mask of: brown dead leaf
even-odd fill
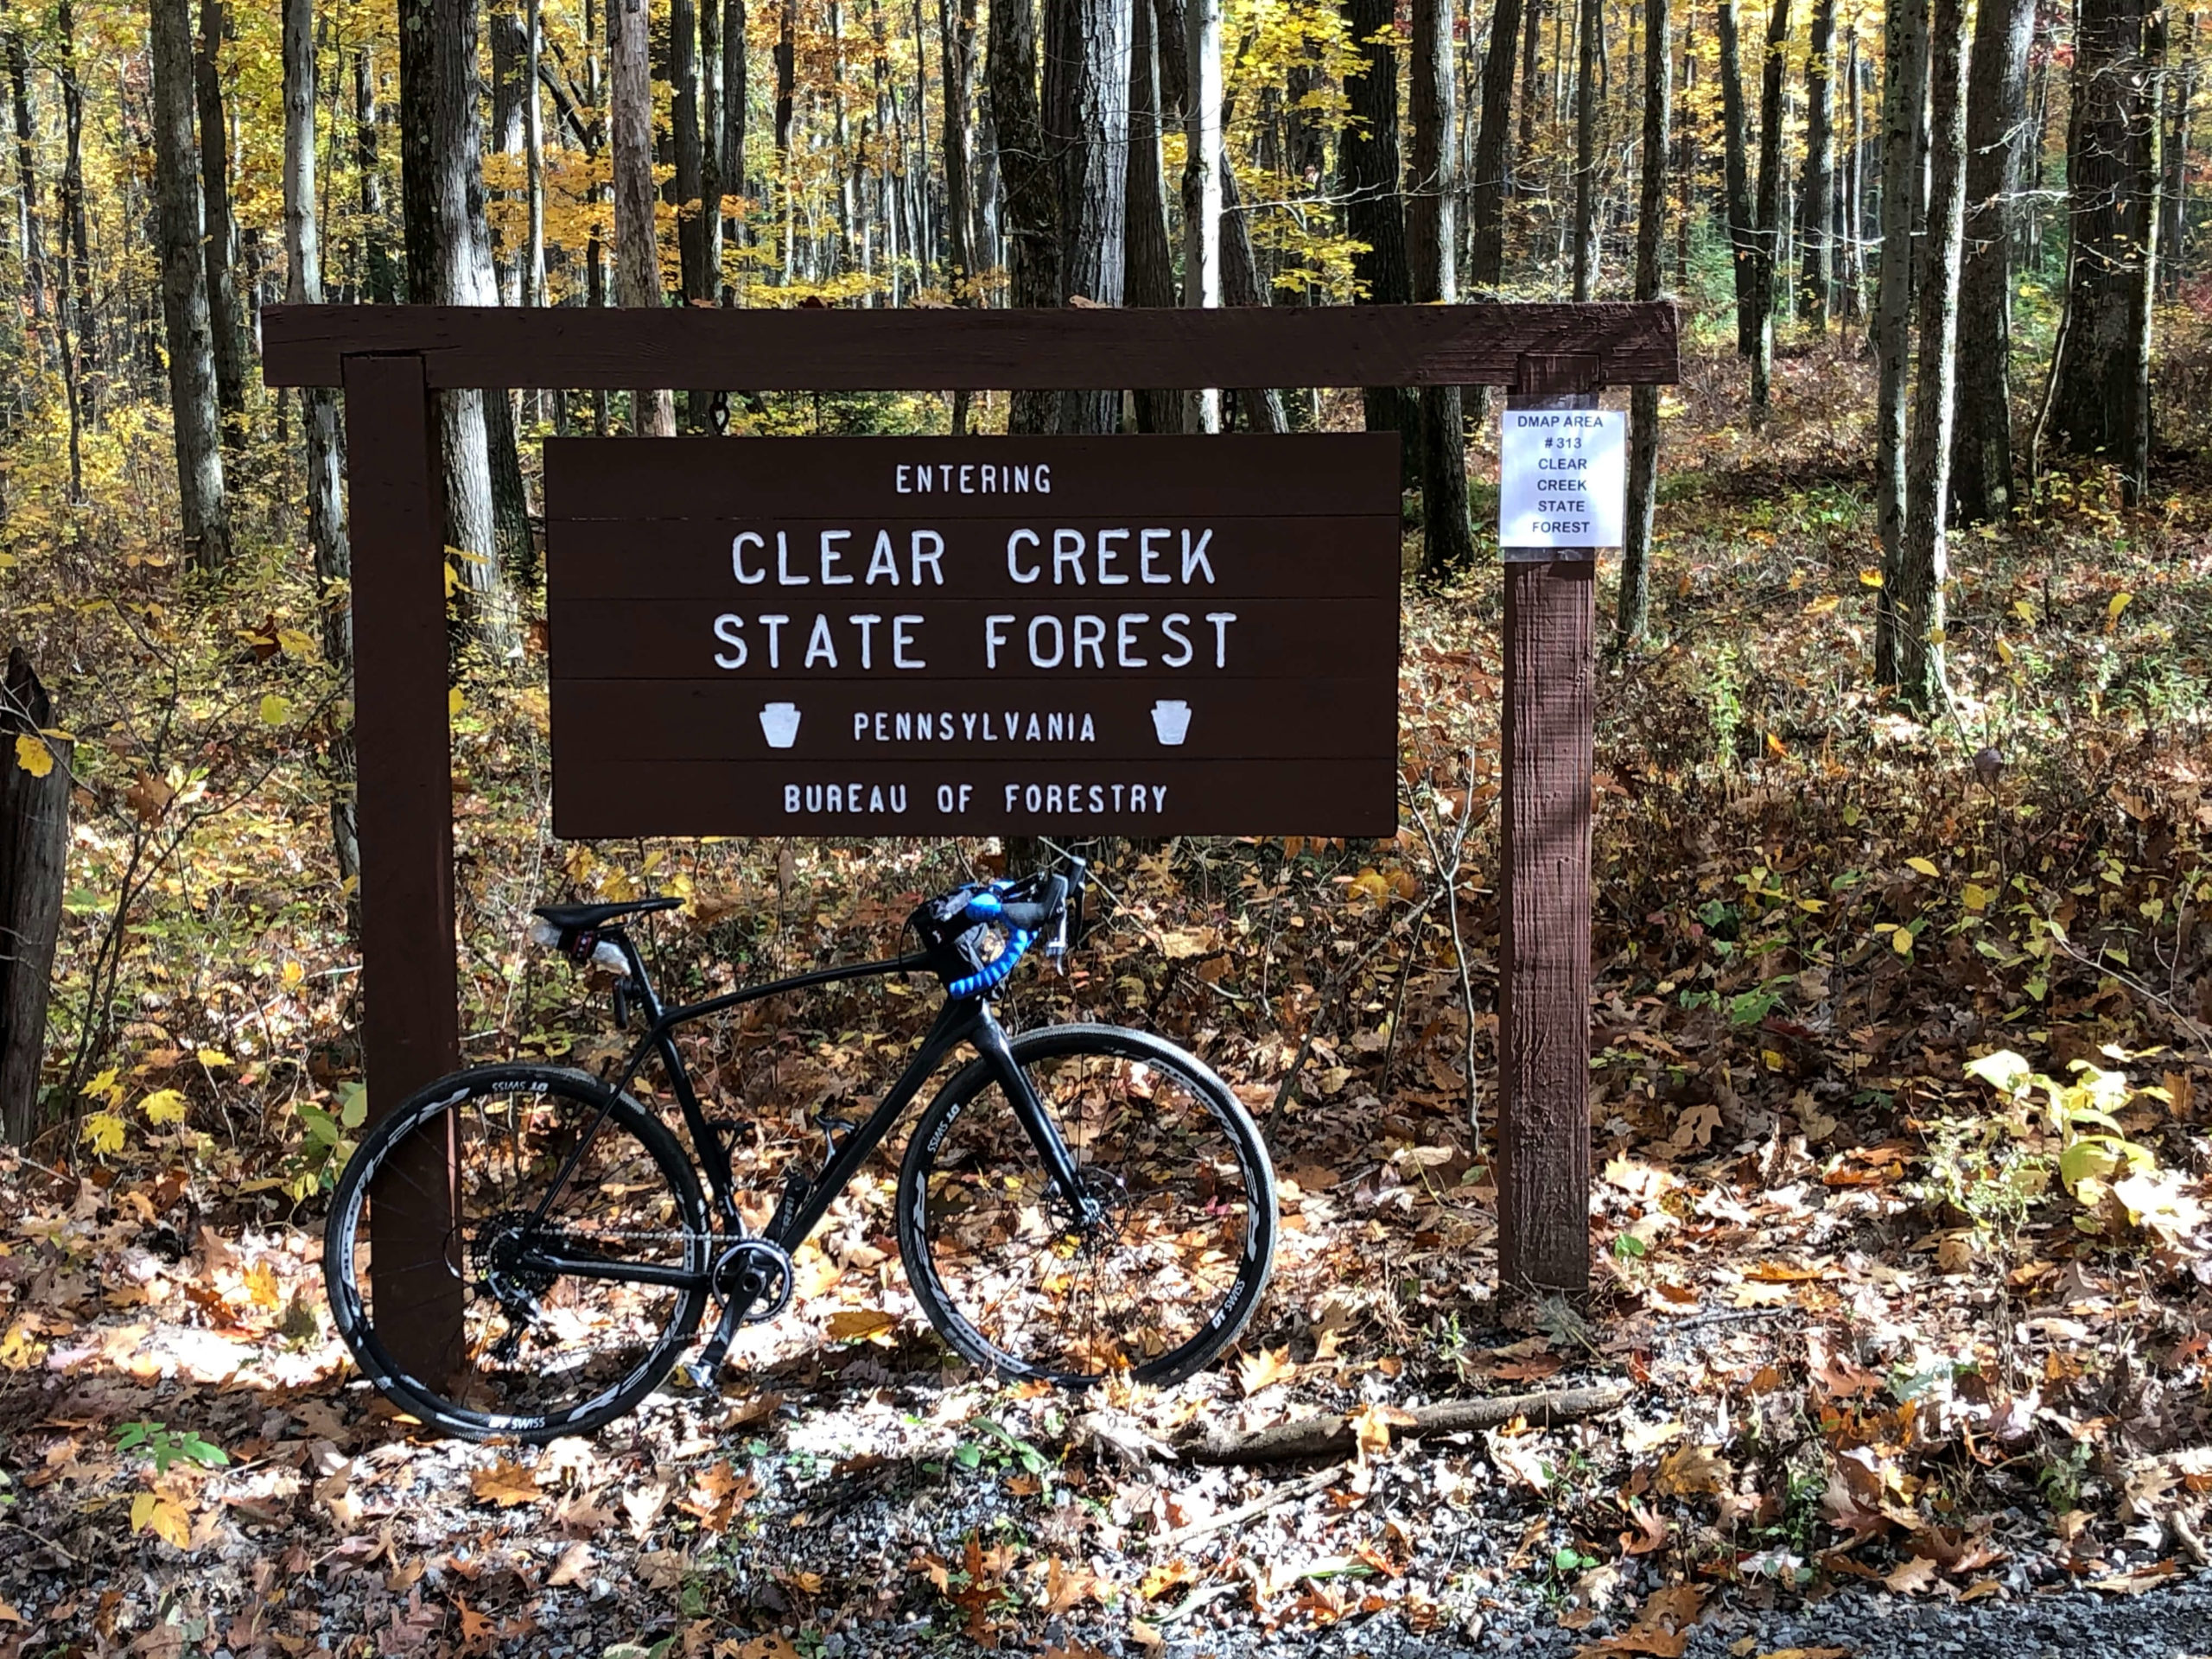
[[[1377,1402],[1368,1402],[1349,1416],[1348,1422],[1354,1433],[1360,1458],[1380,1455],[1389,1450],[1390,1428],[1413,1427],[1418,1421],[1409,1411]]]
[[[2085,1587],[2110,1594],[2133,1596],[2158,1587],[2176,1576],[2178,1569],[2174,1559],[2169,1558],[2143,1567],[2087,1581]]]
[[[1050,1615],[1061,1615],[1071,1611],[1086,1599],[1106,1603],[1112,1586],[1097,1574],[1080,1566],[1071,1565],[1054,1555],[1046,1563],[1046,1611]]]
[[[671,1497],[671,1488],[664,1483],[655,1484],[625,1493],[620,1502],[628,1517],[632,1537],[641,1540],[647,1535]]]
[[[1290,1357],[1288,1346],[1241,1357],[1236,1363],[1237,1376],[1244,1395],[1249,1398],[1270,1386],[1293,1380],[1300,1368]]]
[[[1882,1578],[1881,1582],[1892,1592],[1901,1594],[1915,1594],[1932,1589],[1937,1581],[1938,1564],[1927,1557],[1915,1555],[1904,1561]]]
[[[834,1339],[842,1341],[865,1340],[894,1329],[898,1322],[895,1316],[880,1310],[839,1310],[831,1314],[827,1322],[828,1334]]]
[[[1720,1491],[1733,1473],[1718,1446],[1686,1444],[1662,1459],[1654,1478],[1655,1487],[1664,1495],[1681,1497]]]
[[[1642,1503],[1632,1503],[1628,1512],[1633,1527],[1618,1534],[1624,1554],[1630,1555],[1646,1554],[1664,1547],[1671,1535],[1671,1522]]]
[[[503,1509],[537,1501],[540,1495],[532,1471],[518,1464],[502,1459],[488,1469],[479,1469],[471,1475],[471,1491],[477,1500],[492,1502]]]
[[[563,1550],[546,1580],[548,1587],[559,1587],[582,1582],[592,1573],[595,1564],[594,1554],[587,1543],[577,1541],[570,1544]]]

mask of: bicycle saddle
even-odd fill
[[[543,906],[535,907],[533,913],[561,931],[595,928],[626,914],[664,911],[679,907],[683,900],[671,897],[653,897],[638,900],[605,903]]]

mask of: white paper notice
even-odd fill
[[[1503,413],[1501,450],[1500,541],[1501,548],[1618,548],[1623,544],[1625,514],[1626,415],[1618,410],[1508,408]]]

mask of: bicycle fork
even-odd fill
[[[1004,1092],[1051,1179],[1080,1226],[1096,1221],[1103,1209],[1084,1188],[1076,1160],[1011,1051],[1007,1038],[984,1001],[947,1003],[914,1058],[867,1122],[846,1135],[830,1164],[802,1187],[787,1187],[785,1202],[763,1237],[786,1252],[796,1251],[860,1166],[874,1150],[945,1055],[963,1042],[970,1044]],[[701,1389],[711,1387],[752,1301],[734,1294],[727,1300],[709,1339],[684,1370]]]

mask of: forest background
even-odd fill
[[[1611,1651],[1669,1653],[1722,1586],[1744,1606],[1874,1579],[1896,1595],[2006,1599],[2068,1582],[2139,1592],[2193,1562],[2211,1477],[2205,1108],[2212,1050],[2205,727],[2212,509],[2212,293],[2205,267],[2204,14],[2140,1],[1573,0],[523,0],[524,3],[6,0],[0,266],[0,642],[11,646],[0,760],[0,1521],[35,1536],[0,1575],[0,1646],[76,1637],[298,1652],[413,1637],[480,1649],[561,1618],[627,1640],[811,1642],[874,1616],[1000,1639],[1396,1618],[1414,1632],[1560,1626]],[[966,1381],[903,1429],[893,1497],[944,1499],[911,1539],[780,1560],[758,1540],[874,1475],[807,1451],[814,1388],[864,1427],[870,1397],[944,1375],[863,1204],[823,1246],[801,1341],[761,1361],[737,1451],[685,1402],[637,1441],[530,1462],[410,1443],[344,1376],[307,1242],[360,1122],[343,453],[332,395],[270,391],[255,372],[260,309],[282,300],[537,306],[1313,304],[1637,296],[1678,304],[1683,383],[1634,393],[1632,509],[1600,677],[1592,1108],[1601,1285],[1592,1309],[1515,1308],[1491,1298],[1497,638],[1489,411],[1483,394],[1281,387],[1180,394],[791,396],[723,388],[445,396],[457,870],[468,1056],[597,1055],[603,1011],[520,941],[531,903],[664,890],[688,902],[654,948],[677,982],[702,986],[882,947],[911,895],[1004,861],[995,844],[826,842],[569,845],[550,839],[537,438],[550,434],[1396,429],[1407,435],[1402,823],[1394,843],[1196,840],[1093,847],[1116,907],[1078,975],[1014,994],[1018,1020],[1083,1010],[1152,1025],[1198,1046],[1265,1117],[1291,1214],[1283,1272],[1237,1365],[1181,1395],[1117,1403],[1163,1446],[1196,1414],[1359,1413],[1360,1468],[1252,1522],[1186,1534],[1261,1488],[1160,1466],[1131,1476],[1052,1406]],[[700,1065],[801,1148],[817,1105],[877,1089],[916,1028],[910,998],[851,994],[702,1039]],[[1398,1404],[1584,1375],[1626,1380],[1629,1402],[1576,1429],[1527,1426],[1392,1461]]]

